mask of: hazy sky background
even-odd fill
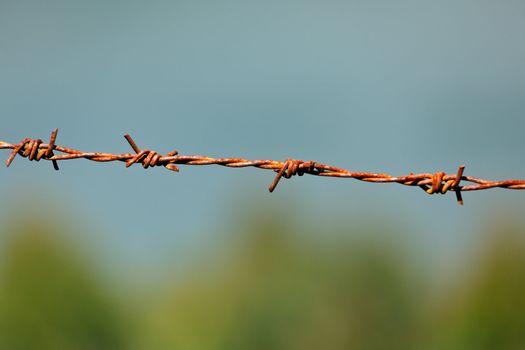
[[[310,159],[358,171],[374,171],[400,175],[412,172],[456,171],[458,164],[466,163],[466,174],[492,179],[525,177],[523,154],[523,128],[525,124],[525,1],[44,1],[1,1],[0,6],[0,139],[15,143],[25,137],[48,139],[52,128],[59,127],[58,144],[88,151],[131,152],[122,135],[129,132],[140,146],[164,153],[176,148],[180,154],[244,157],[254,159]],[[413,242],[444,263],[462,247],[476,241],[477,229],[487,224],[492,210],[507,209],[522,217],[525,212],[525,194],[501,190],[464,193],[465,207],[458,207],[453,194],[432,198],[418,189],[307,176],[283,181],[271,196],[266,189],[275,174],[257,169],[236,170],[219,167],[182,167],[179,175],[161,168],[144,171],[139,165],[127,170],[122,163],[98,164],[80,160],[61,163],[61,171],[53,171],[51,164],[34,164],[18,157],[9,169],[0,169],[0,209],[5,217],[12,214],[13,202],[27,203],[27,198],[47,198],[50,211],[63,211],[94,231],[96,239],[116,264],[147,272],[171,251],[194,251],[213,243],[213,226],[230,227],[248,201],[274,208],[294,207],[290,212],[320,227],[325,223],[348,221],[351,228],[366,224],[395,224],[411,232]]]

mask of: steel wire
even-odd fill
[[[109,162],[118,161],[125,162],[127,167],[140,163],[145,169],[156,166],[162,166],[172,171],[179,172],[179,165],[218,165],[235,168],[250,167],[273,170],[277,173],[274,179],[269,186],[268,190],[272,193],[283,177],[288,179],[296,175],[301,176],[305,174],[328,177],[351,178],[366,182],[379,183],[397,183],[402,185],[419,187],[429,194],[444,194],[450,191],[455,192],[458,203],[463,205],[462,192],[499,188],[518,190],[525,189],[525,180],[510,180],[492,181],[464,175],[465,166],[461,164],[455,174],[447,174],[443,172],[411,174],[403,176],[394,176],[384,173],[362,172],[353,172],[345,169],[324,164],[313,161],[306,161],[290,158],[283,162],[275,160],[253,160],[242,158],[214,158],[206,156],[179,155],[176,150],[163,155],[148,149],[140,149],[128,133],[124,136],[135,153],[116,154],[101,152],[85,152],[57,145],[56,141],[58,129],[54,129],[48,143],[44,143],[41,139],[24,138],[20,143],[12,144],[0,140],[0,149],[8,149],[12,150],[6,161],[6,167],[10,166],[16,156],[27,158],[31,161],[47,160],[52,162],[55,170],[59,169],[57,162],[67,160],[81,158],[97,162]],[[462,181],[471,183],[463,186],[459,185]]]

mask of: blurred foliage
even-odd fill
[[[79,257],[79,252],[60,241],[60,235],[55,232],[54,228],[34,222],[19,222],[9,236],[2,261],[0,280],[0,349],[117,349],[124,348],[125,337],[120,330],[122,323],[111,299],[104,293],[101,285],[91,274],[87,265]]]
[[[290,233],[291,228],[277,230],[275,225],[261,223],[235,237],[242,241],[234,251],[228,251],[229,259],[214,265],[213,277],[204,271],[196,271],[189,279],[180,281],[165,299],[160,300],[153,318],[155,339],[162,340],[155,348],[244,349],[317,349],[322,348],[341,349],[354,348],[359,349],[412,348],[411,335],[417,324],[412,293],[409,288],[408,279],[400,265],[401,259],[383,246],[361,244],[341,247],[332,242],[320,249],[318,241],[293,240]]]
[[[87,256],[63,239],[65,233],[43,222],[21,221],[11,228],[0,258],[0,349],[325,349],[525,349],[525,300],[525,250],[522,228],[516,227],[491,229],[488,235],[478,260],[464,262],[471,265],[468,274],[457,273],[456,285],[443,287],[438,298],[429,301],[424,286],[432,276],[419,274],[413,267],[418,264],[405,245],[387,230],[373,234],[356,235],[351,229],[337,233],[335,228],[325,227],[326,232],[308,233],[293,223],[259,212],[247,218],[243,226],[223,236],[227,243],[199,264],[189,265],[184,274],[168,277],[169,283],[153,292],[155,297],[138,304],[125,301],[133,291],[123,290],[122,295],[113,296],[101,281]],[[434,305],[430,313],[427,309],[428,303]]]
[[[464,277],[464,280],[454,294],[450,295],[444,304],[434,331],[441,332],[441,348],[454,349],[525,349],[525,300],[523,296],[525,292],[525,247],[523,233],[523,229],[509,225],[502,224],[499,229],[492,231],[481,252],[473,275]]]

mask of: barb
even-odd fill
[[[463,205],[462,192],[499,188],[518,190],[525,189],[525,180],[512,180],[492,181],[463,175],[465,166],[461,164],[455,174],[447,174],[443,172],[415,174],[411,173],[405,176],[394,176],[387,174],[367,172],[352,172],[345,169],[327,165],[313,161],[305,161],[294,159],[288,159],[284,162],[273,160],[252,160],[241,158],[215,158],[204,156],[195,156],[179,155],[176,150],[163,155],[148,149],[141,150],[129,134],[124,136],[135,153],[116,154],[99,152],[85,152],[61,146],[55,144],[57,136],[58,129],[54,129],[47,144],[40,139],[25,138],[17,144],[0,141],[0,149],[8,149],[12,150],[6,161],[6,167],[10,166],[17,155],[33,161],[46,160],[51,161],[55,170],[59,170],[58,161],[82,158],[97,162],[111,162],[116,161],[125,162],[127,168],[139,162],[145,169],[156,166],[161,166],[176,172],[180,171],[178,165],[218,165],[235,168],[250,167],[272,170],[277,173],[268,190],[272,193],[282,178],[288,179],[296,175],[301,176],[305,174],[328,177],[351,178],[366,182],[379,183],[394,183],[421,188],[430,195],[438,193],[444,194],[450,191],[455,192],[458,204]],[[471,183],[464,186],[459,186],[461,181]],[[54,151],[62,153],[57,155]]]

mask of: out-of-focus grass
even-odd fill
[[[525,349],[525,300],[523,296],[525,292],[525,260],[524,229],[502,223],[499,228],[491,231],[476,261],[472,262],[476,267],[471,275],[467,276],[455,286],[454,292],[446,295],[439,305],[440,309],[435,313],[434,338],[441,340],[436,348],[457,349]]]
[[[523,229],[518,227],[497,228],[479,235],[480,239],[488,238],[478,259],[464,262],[472,265],[470,275],[458,275],[457,286],[443,286],[441,295],[434,300],[436,293],[425,293],[425,286],[433,276],[419,274],[410,246],[397,242],[387,232],[356,237],[351,230],[334,234],[340,227],[325,227],[323,235],[303,234],[294,222],[283,223],[277,215],[260,220],[257,211],[249,215],[242,227],[232,227],[232,233],[223,235],[236,244],[225,245],[200,264],[188,266],[184,274],[154,292],[155,296],[139,305],[125,302],[133,291],[125,290],[115,296],[98,277],[92,261],[71,243],[64,243],[63,237],[68,234],[44,222],[21,220],[10,226],[0,260],[0,349],[385,349],[525,349],[525,301],[525,250],[522,237]]]
[[[411,348],[417,320],[414,300],[417,296],[410,289],[409,276],[404,273],[402,260],[395,252],[379,246],[362,242],[355,245],[336,246],[333,241],[321,247],[319,241],[294,240],[290,232],[293,228],[278,229],[270,223],[257,225],[237,238],[242,241],[234,250],[228,251],[229,257],[219,262],[220,267],[214,266],[215,275],[211,276],[205,271],[195,271],[193,275],[175,286],[153,310],[153,338],[160,342],[154,347],[166,348],[245,349],[316,349],[320,348],[345,349],[350,347],[366,349],[397,348]]]
[[[82,261],[79,251],[73,247],[60,241],[61,235],[55,232],[52,226],[43,225],[29,220],[24,222],[20,221],[9,235],[7,245],[2,251],[3,257],[0,269],[0,349],[123,349],[127,340],[121,330],[125,322],[118,314],[112,299],[104,293],[104,288],[97,280],[90,269],[88,261]]]

